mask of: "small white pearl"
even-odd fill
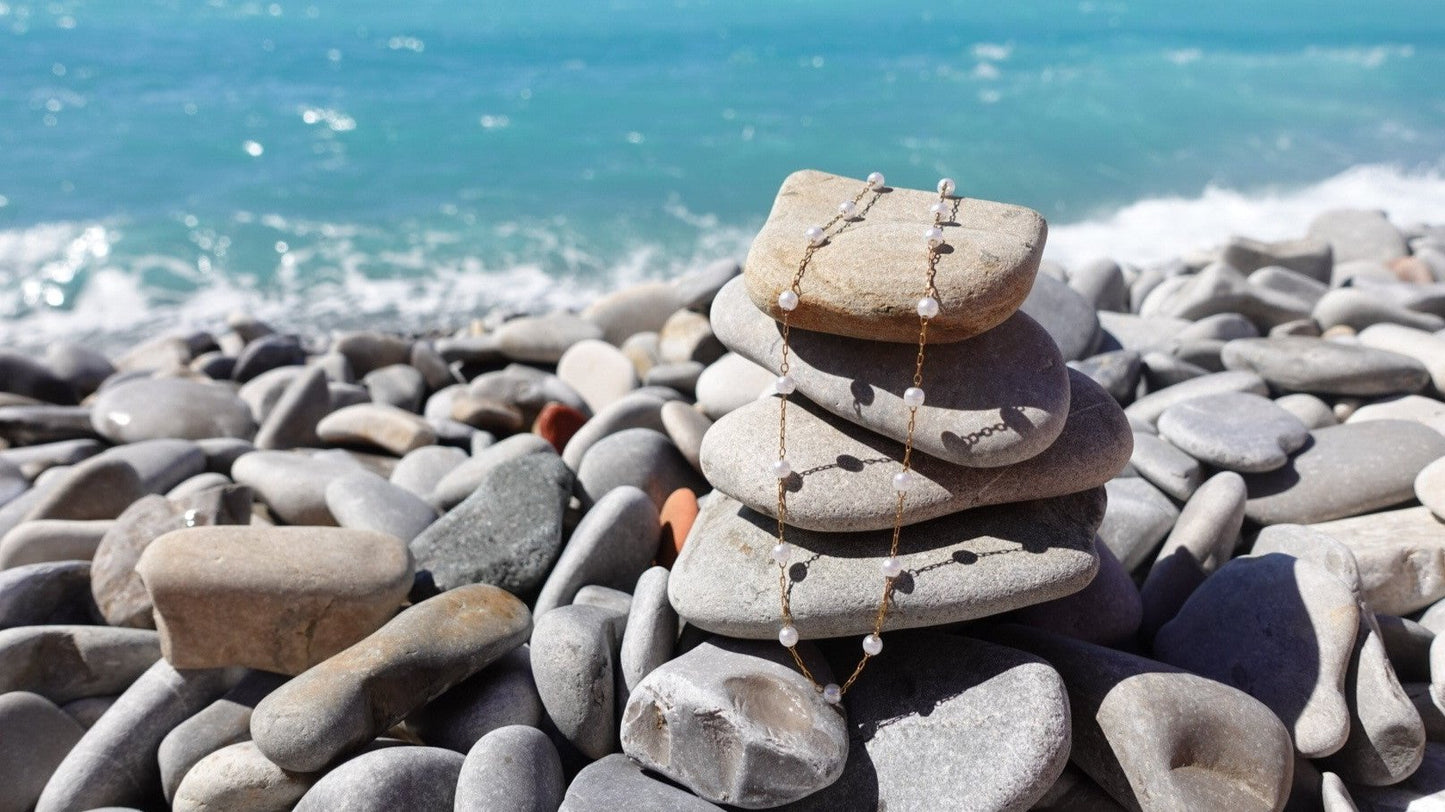
[[[950,178],[944,177],[938,182],[937,189],[939,193],[944,196],[951,196],[955,189],[955,182]]]
[[[840,703],[842,698],[842,689],[837,684],[829,683],[823,688],[822,695],[825,701],[835,705]]]
[[[774,391],[779,394],[786,395],[793,393],[796,388],[796,383],[794,378],[790,375],[781,375],[776,378],[774,382]]]
[[[925,393],[921,388],[915,387],[909,387],[904,391],[902,399],[905,405],[910,408],[917,408],[922,406],[925,400]]]
[[[953,208],[947,203],[943,201],[937,201],[931,205],[929,210],[934,216],[936,220],[940,219],[949,215]]]
[[[795,627],[790,624],[781,627],[778,634],[778,640],[784,647],[791,648],[795,646],[799,640],[799,634]]]
[[[937,226],[932,226],[925,231],[924,236],[927,242],[930,247],[939,247],[944,241],[943,230]]]
[[[781,310],[790,312],[796,309],[799,304],[799,295],[791,290],[783,290],[778,297],[778,305]]]
[[[824,229],[818,226],[810,226],[805,231],[805,236],[812,246],[820,246],[825,240],[825,233]]]
[[[771,556],[776,563],[781,564],[786,564],[791,556],[791,545],[785,542],[781,542],[773,546]]]
[[[916,483],[917,476],[912,471],[901,471],[893,475],[892,482],[894,490],[900,493],[905,493],[911,490]]]
[[[773,474],[777,479],[785,479],[791,474],[792,470],[790,463],[785,459],[777,459],[772,462],[770,467]]]
[[[838,207],[839,214],[846,218],[851,218],[857,213],[857,205],[851,200],[845,200]]]
[[[883,575],[888,578],[894,578],[901,574],[902,570],[902,564],[901,560],[893,556],[889,556],[880,562],[880,569]]]
[[[919,300],[916,307],[918,315],[923,318],[928,319],[934,318],[939,314],[940,306],[937,300],[930,296],[928,296]]]
[[[868,175],[866,180],[869,187],[875,190],[883,188],[885,182],[885,178],[883,174],[879,172],[873,172]]]
[[[883,645],[881,638],[876,634],[869,634],[863,638],[862,645],[863,650],[869,655],[876,656],[881,652]]]

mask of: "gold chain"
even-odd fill
[[[863,655],[843,685],[820,686],[796,649],[797,635],[790,604],[790,585],[787,559],[790,549],[786,541],[787,495],[786,483],[792,467],[787,463],[786,421],[788,398],[795,386],[790,377],[790,314],[801,302],[801,283],[814,253],[875,204],[884,187],[882,176],[874,172],[863,190],[839,207],[839,213],[822,226],[808,229],[809,244],[788,289],[780,293],[782,351],[776,390],[780,396],[778,456],[774,471],[777,475],[776,523],[778,544],[773,553],[778,569],[780,610],[783,624],[778,637],[788,650],[798,669],[827,701],[836,704],[858,678],[875,652],[868,649],[871,644],[881,651],[881,634],[892,598],[895,580],[902,572],[885,573],[885,583],[870,635],[865,638]],[[911,463],[917,411],[922,402],[923,371],[929,320],[937,315],[938,304],[935,280],[939,256],[943,243],[941,228],[945,214],[956,216],[959,200],[950,200],[954,183],[946,178],[939,183],[939,201],[931,209],[935,222],[926,235],[928,247],[926,285],[918,306],[920,324],[912,390],[904,395],[909,414],[901,469],[894,479],[897,492],[888,561],[896,565],[907,490],[913,478]],[[861,212],[856,206],[872,190],[873,198]],[[909,402],[908,395],[916,392],[917,403]]]

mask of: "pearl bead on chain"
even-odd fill
[[[931,251],[938,249],[945,241],[941,225],[952,212],[952,206],[945,198],[952,197],[956,187],[952,178],[941,178],[936,186],[941,199],[929,206],[934,222],[924,233],[924,238]],[[908,467],[892,475],[892,486],[900,498],[918,484],[921,478]],[[938,316],[941,308],[939,302],[931,295],[924,295],[916,304],[917,315],[925,322]],[[890,582],[902,574],[903,564],[896,555],[889,555],[880,562],[880,573]],[[911,410],[919,409],[926,401],[923,388],[914,386],[906,388],[902,397],[904,405]],[[800,640],[799,632],[789,620],[778,631],[778,640],[786,648],[793,649]],[[786,566],[792,554],[792,546],[781,539],[771,550],[771,557],[779,566]],[[800,296],[789,288],[778,295],[777,302],[780,309],[790,313],[800,305]],[[862,646],[866,656],[876,656],[882,652],[883,642],[879,634],[875,632],[863,637]],[[786,397],[796,390],[796,382],[791,375],[783,374],[775,379],[773,386],[775,392]],[[812,248],[821,247],[827,240],[826,230],[820,226],[811,226],[805,230],[805,236]],[[841,703],[843,689],[837,683],[829,683],[821,688],[822,698],[831,705]],[[793,470],[788,460],[780,457],[770,464],[771,473],[779,480],[789,477]],[[855,200],[845,200],[839,204],[837,211],[841,219],[848,220],[858,216],[859,209]],[[885,178],[882,173],[872,172],[867,177],[866,182],[868,190],[877,191],[884,189]]]

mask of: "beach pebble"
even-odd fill
[[[1432,390],[1438,395],[1445,395],[1445,337],[1435,332],[1426,332],[1431,328],[1417,329],[1396,324],[1376,324],[1364,328],[1359,335],[1360,343],[1365,346],[1409,356],[1424,365],[1430,374]]]
[[[1154,289],[1142,303],[1139,311],[1142,316],[1163,316],[1195,320],[1221,313],[1238,313],[1248,318],[1260,331],[1266,331],[1278,324],[1309,316],[1310,310],[1308,302],[1278,291],[1253,285],[1243,273],[1223,262],[1214,262],[1193,275],[1173,277]]]
[[[681,307],[706,312],[717,293],[727,282],[742,272],[741,266],[735,259],[723,258],[711,262],[689,272],[672,283],[678,295]]]
[[[244,349],[236,359],[232,377],[239,382],[246,382],[267,371],[280,367],[305,364],[306,354],[297,337],[292,335],[270,334],[258,338],[247,343]]]
[[[1445,458],[1441,458],[1423,468],[1415,479],[1414,488],[1417,499],[1434,514],[1436,518],[1445,521]]]
[[[22,405],[0,406],[0,437],[12,445],[26,445],[74,439],[95,438],[98,433],[94,426],[95,418],[92,408],[79,406],[59,406],[47,405]]]
[[[1234,235],[1225,245],[1221,257],[1224,262],[1244,273],[1251,274],[1260,269],[1273,267],[1287,269],[1322,283],[1328,282],[1333,263],[1333,254],[1330,244],[1324,240],[1307,238],[1276,241],[1263,241]]]
[[[629,695],[645,677],[659,666],[671,659],[675,649],[680,621],[667,596],[668,569],[657,565],[645,571],[636,583],[622,639],[619,659],[623,683]]]
[[[394,406],[371,403],[364,403],[343,408],[324,417],[315,430],[322,441],[331,444],[352,444],[378,447],[398,457],[419,447],[432,444],[436,439],[435,432],[426,421],[416,415]]]
[[[333,334],[330,351],[345,357],[356,376],[365,376],[374,370],[395,364],[404,364],[409,359],[413,342],[401,336],[374,331],[344,331]]]
[[[308,670],[268,695],[252,711],[251,734],[264,755],[285,770],[301,772],[317,771],[344,753],[370,741],[412,712],[521,644],[531,630],[530,614],[520,600],[493,586],[475,584],[452,590],[409,607],[367,638]]]
[[[679,401],[669,401],[664,403],[660,412],[661,421],[666,434],[695,470],[701,472],[700,451],[703,437],[714,422],[690,404]]]
[[[444,511],[454,507],[472,495],[494,470],[501,465],[534,454],[555,457],[555,451],[545,439],[530,433],[521,433],[489,445],[454,467],[439,479],[428,500]]]
[[[165,494],[167,499],[182,501],[196,497],[204,492],[233,486],[234,482],[226,475],[207,471],[189,478],[177,485]],[[249,493],[246,500],[250,501]]]
[[[1410,252],[1403,236],[1382,211],[1361,209],[1335,209],[1318,214],[1310,223],[1307,233],[1309,239],[1329,243],[1336,264],[1360,260],[1389,261],[1406,255]]]
[[[51,373],[69,383],[77,396],[83,397],[95,391],[109,377],[115,372],[115,368],[106,356],[96,349],[77,342],[61,340],[50,343],[45,350],[44,365]]]
[[[317,367],[311,367],[290,379],[272,407],[267,412],[255,437],[256,448],[277,450],[320,445],[316,429],[319,423],[331,410],[332,405],[324,371]]]
[[[1408,309],[1366,289],[1354,288],[1337,288],[1324,295],[1316,304],[1311,314],[1314,321],[1327,331],[1339,325],[1347,326],[1359,333],[1372,325],[1398,326],[1432,332],[1445,327],[1445,320],[1438,316]]]
[[[538,414],[532,426],[532,432],[547,441],[557,453],[561,454],[570,440],[587,422],[589,418],[585,413],[564,404],[554,402],[546,405]]]
[[[1187,500],[1202,482],[1203,472],[1198,460],[1158,436],[1135,431],[1130,464],[1138,475],[1174,499],[1182,501]]]
[[[698,514],[699,502],[695,493],[689,489],[683,488],[673,492],[664,503],[659,515],[661,530],[656,562],[670,569],[682,549]]]
[[[577,391],[594,414],[638,386],[638,376],[632,363],[616,346],[600,339],[588,339],[577,343],[570,347],[557,362],[557,377]]]
[[[643,379],[644,386],[653,387],[667,387],[679,392],[690,398],[695,394],[697,381],[706,366],[696,361],[685,361],[683,362],[658,364],[649,368]]]
[[[1445,437],[1445,402],[1421,395],[1405,395],[1397,397],[1380,400],[1358,406],[1348,416],[1346,422],[1357,423],[1375,420],[1406,420],[1423,424]]]
[[[1317,397],[1306,393],[1295,393],[1282,396],[1274,399],[1274,404],[1293,415],[1310,430],[1335,425],[1339,422],[1329,404]]]
[[[496,729],[510,725],[538,727],[543,720],[544,710],[531,670],[530,646],[522,644],[409,716],[405,724],[425,744],[467,753],[479,740]]]
[[[412,565],[404,542],[392,536],[369,531],[314,527],[194,527],[167,533],[147,547],[136,568],[153,602],[164,655],[178,668],[241,666],[286,674],[298,674],[367,636],[390,618],[412,587]]]
[[[627,339],[637,333],[659,331],[669,315],[685,304],[683,293],[675,285],[664,282],[650,282],[623,288],[601,296],[581,312],[583,317],[601,329],[601,338],[611,344],[619,346]]]
[[[930,346],[924,368],[925,403],[914,413],[914,446],[924,453],[958,464],[977,467],[996,467],[1029,459],[1049,447],[1063,430],[1070,406],[1069,373],[1047,332],[1027,315],[1015,314],[993,329],[965,341]],[[789,332],[790,370],[799,394],[830,413],[902,443],[908,432],[910,409],[903,400],[904,391],[912,386],[917,346],[844,337],[794,328]],[[782,368],[782,343],[779,325],[748,302],[741,279],[721,290],[712,310],[714,328],[728,348],[777,374]]]
[[[1147,561],[1178,519],[1179,509],[1164,493],[1138,476],[1112,479],[1105,485],[1108,496],[1108,508],[1098,530],[1099,538],[1121,562],[1126,570],[1132,571]]]
[[[1172,618],[1197,587],[1231,556],[1242,527],[1247,494],[1245,483],[1237,473],[1222,470],[1203,483],[1185,505],[1149,570],[1140,591],[1143,613],[1141,634],[1145,640],[1151,640],[1158,629]]]
[[[592,584],[630,589],[654,557],[658,546],[659,522],[658,509],[647,494],[632,486],[622,486],[610,490],[591,507],[573,531],[537,597],[533,611],[539,618],[551,609],[571,603],[578,589],[585,585]]]
[[[1142,387],[1145,392],[1157,392],[1187,381],[1207,376],[1213,371],[1176,355],[1158,351],[1154,351],[1142,355],[1141,366]]]
[[[520,408],[508,403],[463,392],[453,398],[448,419],[482,430],[504,435],[511,434],[521,430],[526,423],[526,417]]]
[[[625,754],[709,800],[745,808],[770,808],[805,797],[837,780],[848,753],[848,731],[843,719],[796,668],[782,649],[769,643],[716,640],[704,643],[653,671],[632,693],[623,716],[621,738]],[[820,661],[813,670],[817,679],[831,683],[832,675]]]
[[[63,561],[24,564],[0,570],[0,630],[17,627],[59,624],[85,624],[93,622],[98,613],[90,593],[90,567],[85,561]]]
[[[333,526],[337,523],[326,506],[325,489],[333,479],[361,470],[358,464],[349,458],[333,455],[311,455],[290,451],[256,451],[239,457],[232,466],[232,475],[236,482],[250,487],[261,501],[280,519],[289,524]]]
[[[668,810],[668,812],[719,812],[721,808],[671,784],[650,777],[644,767],[621,753],[616,753],[595,761],[581,770],[567,787],[559,812],[615,812],[620,809]]]
[[[1413,507],[1309,525],[1311,530],[1328,535],[1349,549],[1357,565],[1364,599],[1374,611],[1395,615],[1405,615],[1426,607],[1445,597],[1445,524],[1425,507]]]
[[[1402,354],[1358,345],[1301,336],[1241,339],[1226,343],[1221,357],[1228,369],[1255,372],[1276,389],[1321,394],[1356,396],[1374,396],[1412,393],[1420,390],[1429,380],[1428,372],[1420,362]]]
[[[50,812],[147,803],[160,785],[157,753],[161,742],[170,731],[225,692],[229,680],[223,669],[178,671],[163,660],[156,663],[130,685],[110,709],[80,738],[51,776],[35,808],[39,812]]]
[[[626,616],[597,606],[567,605],[538,616],[530,640],[532,666],[537,689],[548,716],[559,732],[588,759],[598,759],[618,749],[618,738],[616,689],[618,682],[618,652]]]
[[[497,809],[515,812],[555,812],[562,802],[566,784],[560,759],[555,747],[544,733],[534,728],[514,725],[500,728],[486,735],[466,754],[456,786],[455,812],[492,812]]]
[[[389,812],[400,809],[416,812],[452,812],[456,787],[464,759],[462,755],[446,749],[415,746],[384,747],[362,754],[330,770],[314,784],[294,807],[295,812],[326,812],[343,809],[355,812]]]
[[[572,491],[573,475],[548,446],[548,453],[535,453],[502,462],[489,470],[471,495],[428,527],[409,544],[419,572],[426,569],[439,589],[443,590],[476,583],[493,584],[519,596],[534,596],[556,561],[562,546],[563,516]]]
[[[7,392],[41,401],[63,405],[71,405],[77,403],[77,394],[74,386],[62,378],[46,365],[14,350],[0,348],[0,392]]]
[[[786,808],[790,812],[854,809],[927,810],[946,798],[967,798],[970,809],[1026,809],[1047,792],[1064,769],[1071,745],[1068,696],[1058,672],[1037,657],[1003,646],[922,630],[887,636],[886,655],[870,666],[845,696],[850,755],[841,777],[826,788]],[[920,769],[919,757],[929,753],[928,767]]]
[[[1359,623],[1358,605],[1350,589],[1324,567],[1285,555],[1271,554],[1232,560],[1195,590],[1173,619],[1160,628],[1154,640],[1153,652],[1163,661],[1241,689],[1268,705],[1292,731],[1297,752],[1311,758],[1329,755],[1344,745],[1351,726],[1345,696],[1345,679]]]
[[[410,452],[399,460],[390,477],[391,483],[419,497],[426,498],[432,493],[440,481],[469,458],[466,452],[460,449],[446,446],[424,446]]]
[[[370,472],[359,471],[332,479],[324,490],[327,507],[340,527],[390,534],[408,543],[437,519],[437,511],[421,498]]]
[[[614,611],[621,614],[627,614],[631,611],[632,595],[626,591],[602,586],[589,584],[579,589],[573,601],[573,605],[588,606],[594,606]]]
[[[88,625],[37,625],[0,630],[0,694],[11,691],[27,691],[39,694],[58,704],[81,698],[120,693],[162,656],[159,639],[155,631]]]
[[[161,741],[157,754],[161,783],[167,802],[175,802],[177,790],[188,772],[205,757],[218,750],[250,739],[249,724],[252,711],[256,703],[286,680],[282,676],[260,671],[249,671],[236,685],[223,696],[178,725]]]
[[[15,467],[24,479],[33,480],[50,467],[76,464],[101,452],[103,448],[100,442],[94,439],[75,439],[17,447],[0,450],[0,459]]]
[[[1362,614],[1345,688],[1350,710],[1350,735],[1342,748],[1318,763],[1351,783],[1373,786],[1393,785],[1410,776],[1422,762],[1426,740],[1425,724],[1413,701],[1404,691],[1390,662],[1377,625],[1366,606]]]
[[[1103,336],[1099,318],[1092,304],[1065,283],[1047,275],[1039,275],[1034,280],[1032,288],[1018,309],[1044,329],[1056,345],[1064,360],[1078,360],[1089,356],[1098,350]],[[930,331],[934,322],[930,321]]]
[[[1102,258],[1070,269],[1068,275],[1067,283],[1098,311],[1129,312],[1129,289],[1120,265],[1112,259]]]
[[[1379,420],[1328,427],[1311,432],[1312,441],[1279,470],[1245,476],[1250,496],[1245,515],[1258,524],[1300,523],[1305,524],[1349,517],[1412,500],[1415,476],[1427,465],[1445,454],[1445,437],[1418,423],[1396,420]]]
[[[1386,786],[1349,785],[1349,797],[1363,810],[1405,810],[1409,812],[1429,812],[1445,804],[1445,743],[1432,742],[1426,743],[1421,764],[1411,775],[1396,783]]]
[[[708,366],[698,378],[695,391],[697,404],[706,416],[714,420],[758,398],[766,392],[771,392],[776,375],[771,371],[735,353],[729,352]]]
[[[1085,374],[1102,387],[1121,405],[1126,405],[1133,400],[1142,373],[1141,356],[1137,350],[1121,349],[1100,353],[1081,360],[1068,362],[1068,366]]]
[[[96,432],[115,443],[127,443],[145,439],[168,438],[195,439],[218,437],[250,438],[256,430],[249,408],[227,387],[177,378],[155,378],[134,380],[101,390],[93,405],[93,424]]]
[[[508,404],[521,411],[524,423],[530,424],[548,403],[555,401],[590,414],[590,409],[580,394],[557,376],[536,368],[520,364],[511,364],[502,369],[484,373],[473,379],[465,388],[468,393],[477,398]]]
[[[584,318],[564,313],[556,313],[542,316],[525,316],[509,320],[494,332],[497,350],[510,359],[518,362],[556,364],[570,347],[584,340],[603,338],[603,330],[594,323]]]
[[[268,760],[254,742],[247,740],[221,748],[205,756],[187,771],[175,791],[172,808],[177,812],[206,812],[223,809],[243,809],[249,812],[289,812],[319,778],[321,774],[288,772]]]
[[[231,486],[199,494],[186,500],[173,501],[159,496],[147,496],[134,503],[118,518],[97,547],[91,566],[91,584],[96,603],[109,625],[154,628],[151,598],[136,569],[144,551],[157,539],[171,531],[183,528],[216,525],[243,525],[249,522],[252,496],[250,489],[243,486]]]
[[[918,236],[920,217],[938,197],[931,191],[891,189],[889,193],[867,197],[867,218],[833,234],[809,262],[810,279],[827,280],[827,284],[803,285],[802,304],[790,315],[794,327],[881,341],[915,343],[918,336],[917,291],[924,282],[923,245]],[[943,228],[951,251],[939,253],[932,280],[942,307],[939,315],[930,321],[930,338],[940,344],[964,339],[992,328],[1019,309],[1034,282],[1047,228],[1041,215],[1024,207],[961,197],[954,218],[965,226]],[[807,244],[803,231],[864,188],[860,180],[804,169],[785,178],[767,221],[754,240],[742,273],[753,304],[776,319],[783,315],[776,302],[779,291],[789,288]],[[1059,281],[1056,285],[1079,302],[1079,314],[1094,320],[1090,304]],[[899,284],[901,279],[917,279],[917,284]]]
[[[136,500],[146,495],[149,490],[134,467],[124,461],[103,454],[86,460],[64,471],[53,469],[49,472],[55,476],[53,487],[38,493],[36,501],[24,515],[25,520],[104,520],[117,518]]]
[[[682,309],[673,313],[658,330],[658,353],[660,362],[664,364],[694,362],[706,365],[718,359],[726,350],[715,334],[708,316],[690,310]],[[716,313],[716,301],[714,301],[712,313]],[[740,290],[743,300],[746,301],[745,293]]]
[[[1233,392],[1244,392],[1262,395],[1268,394],[1268,389],[1263,379],[1251,372],[1239,371],[1228,371],[1204,375],[1150,394],[1137,400],[1126,408],[1125,412],[1129,417],[1152,425],[1165,410],[1171,406],[1201,396]]]
[[[0,785],[6,789],[0,799],[0,812],[27,812],[37,801],[47,781],[69,751],[82,737],[84,729],[62,710],[44,697],[26,691],[11,691],[0,695],[0,729],[5,733],[0,739]]]
[[[1106,545],[1095,543],[1100,566],[1095,576],[1086,587],[1070,595],[1018,609],[1006,615],[1006,620],[1103,645],[1118,646],[1133,640],[1140,627],[1142,613],[1141,594],[1129,573]]]
[[[679,488],[688,488],[705,492],[707,484],[666,435],[653,429],[637,428],[624,430],[601,439],[590,447],[577,469],[577,481],[580,492],[595,504],[616,488],[630,486],[640,489],[652,502],[655,509],[660,509],[667,496]]]
[[[1073,594],[1093,580],[1098,566],[1092,543],[1105,506],[1102,488],[1055,498],[972,510],[909,527],[902,535],[898,555],[902,568],[884,630],[938,625],[991,615]],[[767,554],[777,542],[775,522],[716,492],[707,499],[668,580],[669,599],[683,621],[708,631],[735,637],[773,640],[778,632],[778,567]],[[888,550],[891,530],[850,534],[816,533],[790,528],[787,541],[798,550],[789,568],[792,580],[791,609],[801,639],[870,633],[878,599],[879,567]]]
[[[362,378],[362,383],[369,393],[372,402],[394,406],[413,413],[419,413],[428,389],[427,382],[421,371],[409,364],[394,364],[371,371]]]
[[[1014,465],[998,468],[965,468],[923,455],[912,456],[913,485],[903,509],[902,523],[910,524],[979,506],[1051,497],[1101,485],[1125,466],[1132,450],[1132,434],[1122,411],[1108,394],[1081,373],[1069,371],[1073,389],[1068,422],[1058,441],[1042,453]],[[793,470],[785,480],[789,524],[810,530],[852,533],[893,527],[897,500],[891,480],[901,467],[904,446],[816,408],[804,399],[793,400],[787,413],[788,460]],[[777,458],[780,399],[767,397],[719,419],[704,438],[701,453],[702,469],[712,485],[760,512],[773,516],[777,509],[777,480],[767,466]]]
[[[664,428],[661,416],[661,409],[665,403],[673,402],[676,398],[664,398],[651,391],[635,391],[619,399],[594,416],[575,432],[564,448],[562,458],[573,471],[578,469],[584,456],[591,447],[603,438],[627,429],[646,428],[661,432]]]
[[[1256,472],[1270,471],[1285,465],[1290,454],[1302,447],[1309,438],[1309,430],[1300,420],[1265,397],[1248,393],[1223,393],[1197,398],[1171,406],[1160,415],[1157,425],[1161,437],[1206,464],[1231,471]]]
[[[1059,672],[1068,691],[1072,736],[1071,760],[1126,808],[1194,809],[1275,810],[1282,808],[1289,793],[1294,753],[1288,731],[1270,709],[1249,695],[1224,684],[1131,654],[1022,627],[1010,627],[997,635],[998,641],[1040,656]]]

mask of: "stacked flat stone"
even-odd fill
[[[936,626],[988,616],[1070,595],[1088,585],[1098,566],[1093,542],[1103,509],[1101,486],[1126,465],[1132,435],[1119,405],[1086,376],[1070,372],[1048,332],[1020,310],[1035,276],[1047,229],[1038,214],[1022,207],[963,198],[945,234],[950,250],[939,254],[935,284],[941,313],[930,322],[923,386],[927,399],[917,411],[912,468],[916,478],[902,512],[901,574],[884,630]],[[879,564],[888,554],[896,502],[891,478],[901,467],[910,410],[902,396],[913,381],[919,323],[913,304],[926,293],[927,254],[920,238],[934,194],[886,188],[862,216],[814,252],[800,285],[801,303],[791,316],[790,361],[795,388],[787,415],[787,541],[797,550],[789,602],[802,640],[870,633],[883,584]],[[777,567],[766,552],[773,544],[777,481],[766,468],[777,455],[780,400],[756,399],[719,419],[702,440],[700,466],[717,493],[705,503],[673,572],[669,594],[682,619],[700,628],[734,637],[774,639],[779,629]],[[781,375],[783,340],[775,298],[790,285],[804,248],[803,226],[854,193],[862,182],[816,172],[799,172],[787,178],[739,278],[722,287],[711,306],[712,329],[727,350]]]

